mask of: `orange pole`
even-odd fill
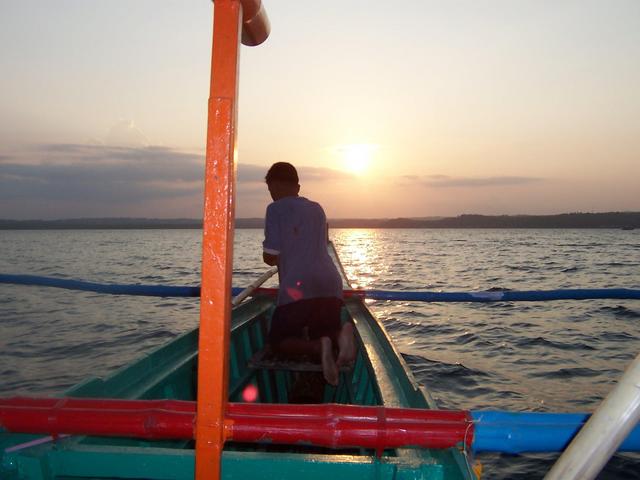
[[[241,33],[242,8],[239,0],[216,0],[214,4],[214,19],[211,82],[208,115],[205,180],[202,265],[202,285],[201,289],[196,434],[196,480],[220,479],[221,473],[221,458],[225,437],[224,419],[227,407],[228,389],[228,363],[231,305],[231,285],[233,250],[235,185],[236,122],[239,52]]]

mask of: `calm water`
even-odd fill
[[[443,408],[496,409],[575,412],[593,410],[640,349],[640,302],[611,300],[534,303],[459,304],[430,304],[407,302],[372,302],[369,306],[382,321],[419,381],[427,387]],[[449,291],[503,289],[601,288],[610,287],[640,288],[640,231],[602,230],[336,230],[331,233],[350,279],[359,287],[402,290],[423,289]],[[102,376],[198,323],[198,300],[110,296],[48,288],[0,285],[0,395],[21,394],[44,395],[58,393],[90,375]],[[101,282],[190,285],[199,284],[200,230],[143,230],[139,231],[0,231],[0,273],[22,273]],[[482,455],[486,478],[541,478],[556,458],[552,455]],[[236,233],[234,286],[245,285],[265,270],[261,257],[262,231],[242,229]],[[599,478],[640,478],[640,455],[616,455]]]

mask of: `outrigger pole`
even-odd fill
[[[491,411],[451,411],[334,404],[308,405],[245,403],[227,403],[226,417],[229,422],[225,431],[231,441],[291,445],[300,443],[331,448],[369,448],[379,452],[388,448],[417,447],[438,449],[462,446],[476,452],[501,452],[511,454],[530,452],[561,452],[589,419],[589,414]],[[13,432],[51,435],[35,441],[45,441],[67,434],[155,439],[193,439],[196,402],[173,400],[136,400],[85,398],[0,398],[0,427]],[[597,453],[606,449],[609,456],[614,451],[640,451],[640,426],[632,419],[621,429],[617,421],[596,430],[596,440],[591,439],[587,456],[577,455],[577,461],[600,457]],[[618,432],[615,444],[599,440],[605,437],[605,430]],[[570,478],[564,474],[553,478]],[[33,446],[32,440],[25,445]]]
[[[260,0],[215,0],[214,5],[210,95],[208,107],[202,253],[202,282],[201,286],[196,433],[196,479],[219,479],[221,471],[221,456],[227,433],[226,416],[228,392],[228,362],[231,304],[230,305],[233,250],[235,191],[235,170],[239,53],[240,43],[251,46],[260,44],[268,37],[270,26]]]
[[[564,289],[517,291],[511,290],[500,291],[496,290],[468,292],[400,291],[392,291],[368,289],[344,289],[344,296],[365,299],[387,301],[456,302],[473,302],[477,303],[498,302],[531,301],[581,300],[596,299],[640,299],[640,289],[616,288],[600,288],[596,289]],[[167,297],[200,297],[200,286],[180,286],[129,284],[106,284],[51,277],[28,275],[0,274],[0,283],[50,287],[93,292],[104,294]],[[277,289],[254,287],[266,275],[271,275],[268,270],[261,277],[246,288],[232,287],[232,295],[254,296],[259,295],[277,295]]]

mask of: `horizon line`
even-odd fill
[[[463,213],[455,215],[400,216],[378,217],[335,217],[327,218],[327,220],[337,220],[341,221],[352,220],[366,220],[370,221],[379,220],[431,220],[457,218],[467,216],[496,217],[541,217],[571,215],[601,215],[624,214],[640,214],[640,210],[624,210],[622,211],[578,211],[554,213],[534,214],[522,213],[510,214]],[[68,217],[47,219],[43,218],[30,218],[26,219],[6,218],[0,218],[0,222],[49,222],[72,221],[119,220],[172,221],[203,221],[202,217],[169,217],[117,216],[107,216],[97,217],[83,216],[81,217]],[[235,217],[235,220],[263,220],[265,216],[245,216],[243,217]]]

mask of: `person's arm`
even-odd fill
[[[267,265],[274,266],[278,265],[280,250],[280,230],[276,210],[275,212],[272,203],[267,209],[265,220],[265,238],[263,242],[263,260]]]

